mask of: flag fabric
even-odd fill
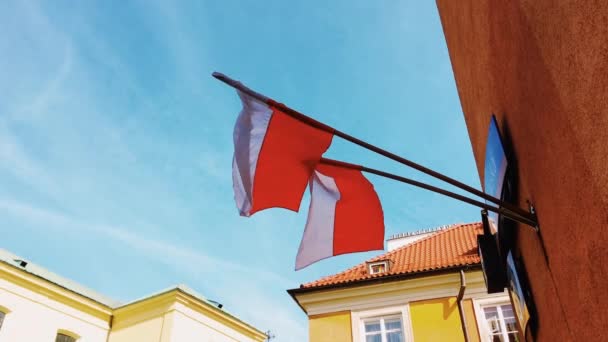
[[[302,197],[311,176],[322,155],[331,144],[333,134],[307,124],[286,114],[279,109],[242,92],[237,91],[244,107],[239,115],[234,130],[233,184],[235,200],[241,216],[249,216],[260,210],[277,207],[298,211]]]
[[[296,271],[313,263],[332,256],[348,253],[383,249],[384,243],[384,219],[381,204],[372,184],[365,178],[360,170],[319,163],[309,182],[311,199],[306,226],[296,259]]]

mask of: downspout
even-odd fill
[[[469,342],[469,337],[466,322],[464,310],[462,303],[462,301],[466,287],[466,282],[464,272],[461,268],[460,273],[460,284],[461,284],[459,292],[457,298],[457,303],[459,311],[461,321],[461,325],[465,340],[465,342]]]
[[[108,324],[108,331],[107,333],[106,342],[109,342],[111,330],[112,330],[114,316],[113,312],[110,316]]]

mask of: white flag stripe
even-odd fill
[[[270,121],[272,114],[272,109],[264,103],[259,101],[248,95],[238,91],[243,107],[236,122],[233,135],[235,151],[233,162],[233,184],[235,199],[241,216],[249,216],[252,206],[254,177],[259,155]]]
[[[310,180],[311,192],[311,199],[306,226],[296,259],[296,270],[303,268],[317,261],[333,256],[333,241],[336,204],[340,198],[340,193],[333,178],[324,175],[315,170]]]

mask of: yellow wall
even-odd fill
[[[462,301],[465,314],[465,319],[467,327],[469,339],[469,342],[480,342],[479,332],[476,320],[473,304],[471,299],[467,299]]]
[[[239,323],[228,317],[223,311],[197,301],[191,301],[189,297],[178,290],[174,290],[122,307],[116,310],[110,335],[109,342],[126,342],[143,341],[166,342],[189,342],[197,339],[206,341],[223,342],[247,342],[262,341],[266,339],[264,334],[239,326]]]
[[[0,309],[6,314],[0,331],[0,342],[9,341],[54,341],[58,332],[71,335],[83,342],[189,342],[194,339],[218,342],[260,342],[266,340],[266,335],[261,331],[243,322],[226,312],[186,291],[192,291],[180,287],[113,309],[57,285],[46,280],[0,261]]]
[[[107,334],[109,327],[108,320],[101,319],[96,315],[81,311],[60,301],[60,297],[54,298],[53,293],[41,287],[34,289],[33,284],[31,289],[18,285],[13,281],[6,280],[11,277],[0,270],[0,305],[4,310],[8,310],[0,331],[0,341],[54,341],[58,331],[72,333],[80,337],[80,341],[95,342],[106,342]]]
[[[169,340],[167,339],[161,339],[161,335],[165,318],[163,315],[159,317],[156,317],[133,324],[125,327],[114,329],[110,332],[109,342],[119,342],[142,341],[160,341],[164,342]]]
[[[455,297],[450,297],[414,302],[410,302],[410,309],[413,333],[415,342],[457,342],[464,341],[458,308]]]
[[[460,274],[455,272],[448,274],[442,274],[390,282],[307,292],[294,294],[296,299],[310,317],[309,325],[310,341],[344,341],[361,342],[360,327],[355,323],[354,336],[350,336],[348,327],[350,319],[348,312],[352,312],[352,318],[357,320],[376,311],[392,314],[402,311],[406,321],[404,325],[408,335],[411,331],[415,342],[438,341],[465,341],[455,295],[460,287]],[[484,277],[480,270],[466,272],[467,289],[466,293],[478,299],[487,298]],[[462,302],[470,342],[480,342],[480,338],[472,299],[467,299]],[[509,301],[506,293],[499,298]],[[430,296],[441,297],[427,300]],[[335,334],[342,333],[336,337],[327,334]],[[331,313],[337,311],[342,313],[338,315]]]
[[[227,322],[222,322],[221,318],[212,316],[211,312],[204,312],[180,303],[176,303],[174,307],[170,342],[191,342],[193,336],[205,337],[205,341],[224,342],[228,342],[261,341],[266,339],[241,332],[236,329],[228,327]]]
[[[350,312],[346,311],[347,312],[342,312],[313,316],[309,316],[309,342],[352,342],[351,325],[351,317]]]

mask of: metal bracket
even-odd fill
[[[531,201],[527,200],[526,201],[528,205],[528,209],[531,216],[532,215],[536,224],[535,226],[530,226],[536,233],[540,233],[540,226],[538,222],[538,219],[535,208]]]

